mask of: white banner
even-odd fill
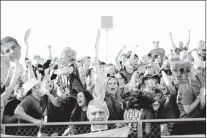
[[[130,128],[128,127],[122,127],[124,128],[120,128],[109,130],[98,132],[91,133],[85,134],[76,135],[68,136],[66,137],[123,137],[127,138],[129,133]]]

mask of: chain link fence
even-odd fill
[[[16,136],[61,136],[64,134],[65,136],[70,135],[76,135],[90,133],[91,131],[91,124],[107,124],[109,130],[116,129],[114,128],[128,126],[130,127],[130,131],[128,137],[129,138],[135,138],[139,137],[150,138],[156,138],[164,136],[176,135],[197,134],[206,134],[206,125],[205,118],[201,118],[197,119],[167,119],[145,120],[138,120],[131,121],[133,120],[127,121],[125,120],[121,121],[117,121],[95,122],[68,122],[46,123],[44,124],[40,127],[33,124],[3,124],[1,128],[2,130],[3,128],[2,134]]]
[[[151,138],[168,137],[172,136],[191,135],[203,135],[203,137],[206,133],[206,119],[204,118],[189,118],[183,119],[179,118],[181,119],[166,119],[148,120],[142,120],[142,127],[143,137],[146,138]],[[149,128],[149,131],[146,130]]]

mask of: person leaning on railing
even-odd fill
[[[42,117],[42,113],[39,100],[42,95],[44,94],[40,89],[40,83],[42,83],[35,78],[32,78],[23,84],[24,95],[23,93],[24,98],[21,102],[17,107],[14,112],[15,115],[20,119],[20,123],[32,123],[40,126],[43,124]],[[38,131],[32,133],[36,136]],[[28,132],[27,135],[30,135]]]
[[[179,82],[178,91],[177,102],[179,110],[180,110],[180,118],[200,118],[201,116],[201,111],[205,106],[205,87],[203,84],[204,80],[198,80],[202,78],[195,75],[191,64],[187,62],[178,62],[179,66],[177,76],[179,77],[178,79],[180,83]],[[206,127],[204,127],[204,124],[196,122],[188,122],[184,123],[180,123],[179,126],[178,133],[181,134],[198,134],[206,132],[202,129]]]

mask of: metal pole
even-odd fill
[[[1,134],[5,134],[6,130],[5,131],[6,128],[4,124],[1,124]]]
[[[143,137],[142,126],[142,121],[140,120],[137,122],[138,124],[137,128],[138,138],[142,138]]]
[[[107,50],[108,52],[107,48],[108,38],[108,29],[106,29],[106,54],[105,52],[106,56],[105,54],[106,58],[106,64],[107,62]]]

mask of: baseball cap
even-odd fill
[[[31,89],[35,86],[41,82],[35,78],[33,78],[29,80],[24,83],[22,87],[24,91],[23,94],[24,97],[30,89]]]

